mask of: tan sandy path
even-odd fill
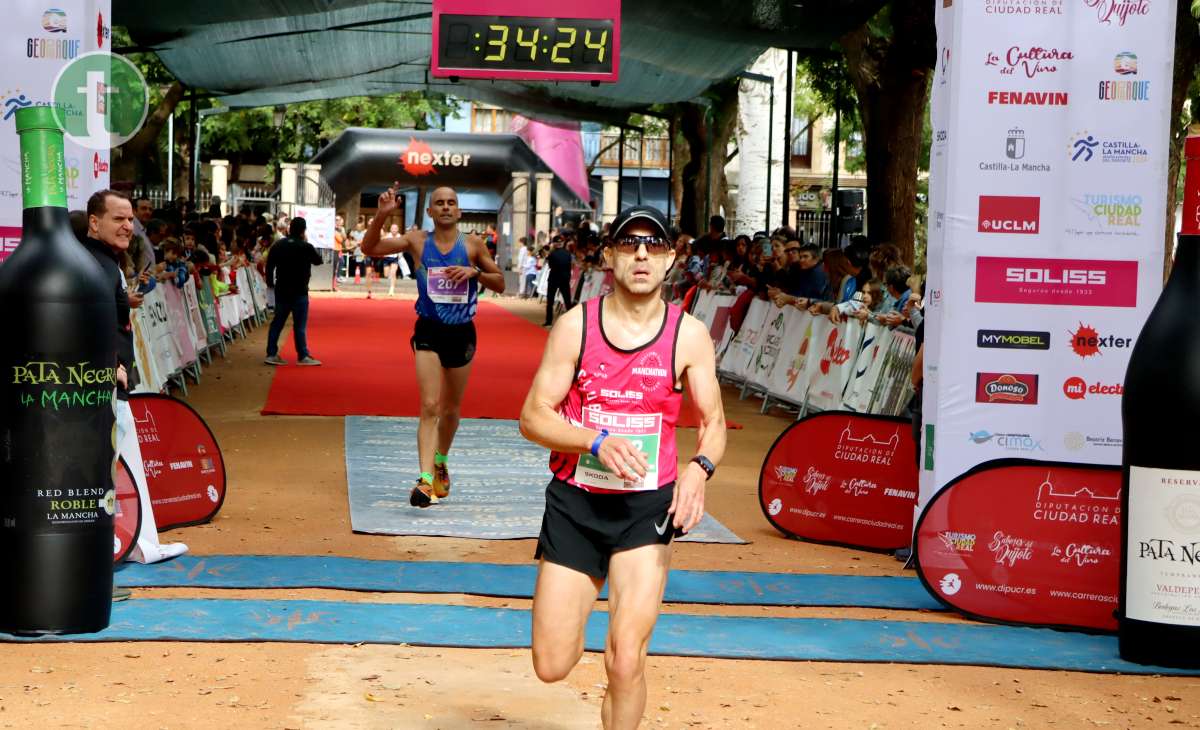
[[[526,652],[362,645],[141,643],[0,646],[0,727],[292,728],[598,728],[598,704],[604,680],[601,657],[590,654],[565,683],[546,687],[532,677]],[[644,728],[974,728],[978,727],[1141,728],[1200,727],[1200,680],[962,667],[747,661],[650,657],[650,701]],[[532,553],[533,541],[487,541],[354,535],[349,530],[341,418],[259,417],[271,372],[260,363],[266,328],[258,329],[209,369],[188,399],[208,420],[223,447],[229,472],[229,497],[215,523],[168,534],[189,544],[195,553],[328,554],[381,559],[525,562]],[[730,452],[708,491],[709,510],[750,546],[678,544],[673,565],[684,568],[897,575],[900,567],[888,556],[786,540],[763,519],[756,497],[758,469],[766,450],[788,421],[784,416],[758,416],[757,401],[737,402],[735,390],[725,389],[727,413],[747,428],[730,432]],[[377,595],[335,591],[211,591],[159,589],[135,591],[137,598],[153,599],[174,596],[336,600],[528,607],[528,601],[458,596]],[[949,614],[835,609],[671,606],[671,612],[959,622]],[[528,303],[500,300],[532,321],[540,321],[542,309]],[[320,332],[310,332],[314,352],[320,357]],[[397,376],[380,363],[381,384]]]

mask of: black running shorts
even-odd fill
[[[446,324],[433,319],[418,317],[411,340],[411,345],[414,351],[423,350],[435,352],[438,356],[442,367],[448,369],[464,367],[472,361],[476,348],[476,331],[473,322],[457,325]]]
[[[616,552],[654,544],[670,544],[673,538],[683,534],[671,525],[674,516],[668,514],[674,491],[673,482],[654,491],[632,492],[625,494],[600,494],[590,493],[554,478],[546,489],[546,507],[535,557],[581,572],[600,580],[607,580],[610,556]]]

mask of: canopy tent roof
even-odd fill
[[[156,0],[113,0],[114,21],[127,27],[140,47],[153,50],[183,84],[216,93],[222,102],[232,107],[254,107],[349,96],[379,96],[397,92],[427,89],[478,99],[537,116],[622,121],[627,113],[652,105],[693,99],[715,83],[738,74],[768,47],[823,48],[878,10],[885,0],[625,0],[622,10],[620,82],[600,85],[464,80],[458,83],[429,77],[432,7],[429,0],[218,0],[166,3]]]

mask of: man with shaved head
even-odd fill
[[[419,477],[409,496],[411,505],[424,508],[450,495],[450,480],[447,457],[459,423],[460,408],[476,346],[475,317],[479,284],[500,294],[505,290],[504,276],[479,235],[462,235],[457,228],[461,215],[456,192],[450,187],[439,187],[431,193],[428,213],[434,224],[433,232],[414,230],[397,237],[380,236],[386,220],[398,209],[395,184],[380,196],[376,212],[361,244],[364,255],[375,257],[412,252],[418,286],[417,320],[411,340],[421,402],[418,432]]]

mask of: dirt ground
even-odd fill
[[[551,730],[598,727],[604,676],[601,656],[590,653],[564,683],[545,686],[533,676],[527,651],[433,649],[400,645],[162,643],[0,645],[0,727],[293,728],[514,728]],[[1131,728],[1200,727],[1200,680],[949,666],[753,661],[651,657],[648,666],[649,697],[644,728],[1045,728]],[[183,540],[195,554],[230,553],[329,555],[400,560],[451,560],[514,563],[530,561],[534,542],[355,535],[350,531],[341,418],[259,416],[273,372],[261,363],[266,329],[261,326],[205,371],[187,399],[209,421],[224,451],[229,479],[227,500],[213,524],[171,531],[163,540]],[[679,568],[879,575],[900,575],[900,566],[889,556],[787,540],[763,519],[756,496],[759,467],[769,445],[788,422],[786,414],[758,415],[758,401],[738,402],[736,390],[725,389],[727,416],[746,427],[729,433],[728,455],[708,488],[708,510],[750,545],[676,544],[672,565]],[[459,596],[378,595],[322,590],[234,591],[139,589],[134,598],[193,597],[249,597],[525,607],[531,602]],[[960,621],[952,615],[874,610],[674,606],[666,610],[694,613]],[[542,309],[517,299],[493,299],[537,323]],[[688,455],[694,432],[681,431],[681,453]],[[309,333],[314,353],[321,358],[319,329]]]

